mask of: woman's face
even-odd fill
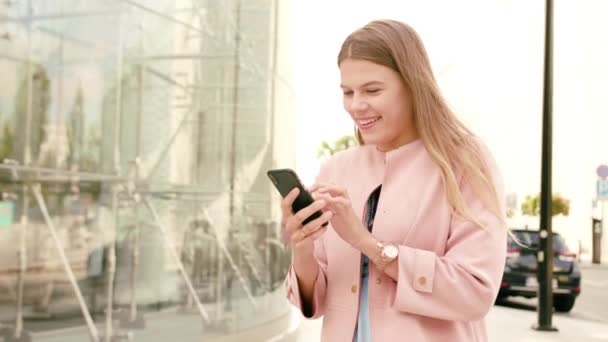
[[[413,124],[413,116],[411,96],[398,73],[387,67],[369,61],[357,59],[345,59],[340,63],[341,85],[343,92],[343,102],[345,110],[349,113],[357,126],[366,144],[376,145],[379,150],[384,151],[391,150],[417,139],[418,135]]]

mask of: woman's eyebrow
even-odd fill
[[[362,88],[371,85],[380,85],[384,84],[380,81],[370,81],[365,83],[360,86]],[[347,86],[345,86],[347,85],[340,84],[340,87],[343,88],[351,88]]]

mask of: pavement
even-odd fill
[[[202,332],[200,317],[194,313],[184,315],[171,310],[154,314],[147,315],[147,327],[143,330],[134,331],[130,340],[151,342],[156,341],[199,341],[232,342],[242,341],[253,342],[315,342],[320,340],[320,335],[322,320],[310,320],[302,319],[298,312],[292,308],[290,314],[281,314],[278,306],[277,319],[266,323],[258,323],[255,328],[245,328],[239,333],[228,336],[215,336],[211,334]],[[543,342],[547,341],[570,342],[608,342],[608,321],[597,321],[555,314],[553,317],[553,326],[559,330],[555,332],[544,332],[536,331],[532,327],[537,321],[537,312],[526,309],[506,306],[501,304],[493,307],[486,320],[489,338],[489,342]],[[90,341],[85,328],[81,326],[68,329],[61,329],[44,333],[34,333],[31,340],[39,342],[79,342]],[[103,333],[103,326],[99,325],[99,332]]]
[[[496,305],[492,309],[487,317],[486,322],[490,342],[585,342],[608,342],[608,323],[554,315],[553,320],[553,326],[557,328],[558,332],[546,332],[536,331],[532,327],[537,321],[537,312],[529,311]],[[322,319],[317,320],[302,320],[296,342],[312,342],[319,341]]]
[[[183,310],[175,306],[171,306],[158,310],[139,311],[143,313],[143,326],[123,327],[124,315],[115,315],[114,333],[122,338],[111,341],[156,342],[165,341],[188,342],[198,342],[202,341],[219,342],[263,341],[268,342],[294,342],[300,321],[294,310],[285,301],[284,289],[280,288],[272,292],[255,297],[257,305],[253,306],[249,299],[243,296],[233,297],[234,311],[228,311],[224,304],[219,307],[213,303],[205,303],[203,306],[210,318],[215,321],[218,308],[225,319],[205,324],[199,312],[194,308]],[[81,316],[62,316],[58,314],[44,319],[30,319],[25,322],[25,328],[33,342],[87,342],[92,340]],[[0,305],[0,342],[8,342],[3,336],[5,332],[12,333],[12,321],[14,317],[14,306]],[[103,337],[105,330],[105,317],[97,314],[94,321],[98,335]],[[32,313],[26,309],[26,317]],[[60,305],[64,309],[69,305]],[[73,313],[78,308],[72,308]]]
[[[278,289],[273,293],[258,299],[261,306],[257,309],[253,309],[246,299],[241,296],[232,304],[237,308],[236,312],[238,316],[226,321],[226,327],[219,328],[217,336],[211,331],[202,328],[200,316],[196,312],[180,313],[172,309],[146,315],[146,329],[133,331],[131,341],[153,342],[158,341],[199,341],[232,342],[240,341],[255,342],[314,342],[319,341],[322,320],[304,320],[295,309],[276,304],[284,300],[284,289]],[[553,326],[557,328],[558,332],[540,332],[531,327],[538,321],[534,303],[515,300],[494,306],[486,319],[487,328],[490,342],[530,342],[557,341],[572,342],[601,341],[608,342],[608,317],[601,317],[594,319],[571,313],[553,315]],[[32,331],[33,342],[82,342],[90,340],[81,321],[68,327],[49,331],[43,327]],[[605,265],[582,264],[581,268],[601,270],[601,280],[608,267]],[[2,321],[7,322],[13,317],[13,306],[5,308],[0,307],[0,313],[7,314]],[[25,325],[31,329],[40,324],[30,321]],[[103,334],[103,324],[98,324],[99,332]],[[229,336],[225,335],[226,330],[234,332]],[[56,329],[59,321],[53,321]],[[212,311],[213,306],[205,306]],[[0,342],[4,339],[0,335]]]
[[[591,263],[591,262],[587,260],[584,260],[579,263],[579,264],[581,268],[586,269],[608,270],[608,261],[600,263],[601,264]]]

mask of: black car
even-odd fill
[[[535,298],[538,292],[537,265],[537,252],[539,235],[538,231],[522,229],[512,229],[512,234],[525,246],[521,246],[509,236],[508,241],[506,263],[498,300],[511,296],[520,296],[528,298]],[[571,252],[561,236],[553,232],[553,247],[554,251],[553,264],[553,303],[556,310],[560,312],[569,312],[573,307],[576,299],[580,292],[581,274],[575,253]]]

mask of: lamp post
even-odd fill
[[[538,320],[533,329],[541,331],[558,331],[552,324],[553,302],[552,286],[553,282],[553,253],[552,214],[551,200],[552,196],[552,107],[553,85],[553,0],[546,0],[545,17],[544,73],[543,102],[542,141],[541,191],[540,200],[540,217],[539,248],[537,252],[538,267],[537,272],[539,287]]]

